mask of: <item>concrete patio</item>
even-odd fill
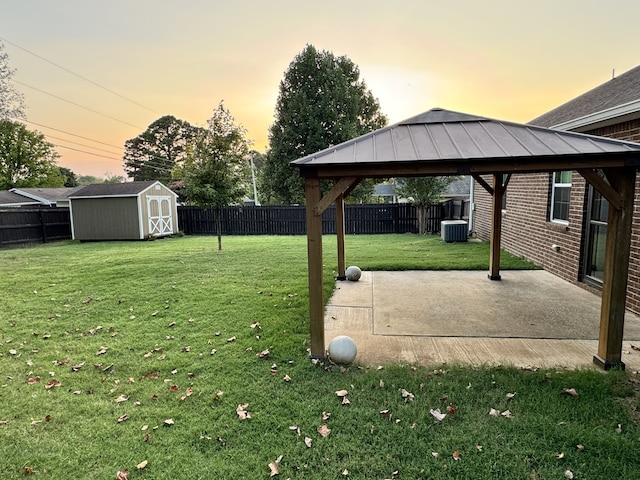
[[[325,311],[325,344],[338,335],[350,335],[358,346],[357,363],[373,365],[396,362],[427,365],[450,364],[485,365],[512,365],[523,367],[595,368],[591,360],[597,351],[600,307],[600,297],[544,271],[502,271],[502,281],[489,281],[485,271],[446,271],[363,272],[359,282],[339,281]],[[623,360],[630,371],[640,370],[640,318],[628,311],[625,316],[625,328]]]

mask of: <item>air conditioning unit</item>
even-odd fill
[[[448,242],[466,242],[468,237],[468,222],[461,220],[446,220],[441,222],[441,237],[443,241]]]

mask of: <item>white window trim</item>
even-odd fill
[[[551,172],[551,200],[549,214],[549,222],[565,225],[569,224],[568,218],[567,220],[554,218],[554,209],[556,188],[567,188],[571,189],[572,183],[556,183],[555,178],[557,171]]]

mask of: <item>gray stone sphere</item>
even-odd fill
[[[355,342],[351,337],[344,335],[336,336],[329,344],[328,349],[328,354],[329,358],[333,363],[345,365],[351,364],[354,360],[357,354],[357,348]]]
[[[362,272],[360,268],[356,266],[351,266],[346,269],[345,275],[346,277],[349,281],[358,281],[361,277]]]

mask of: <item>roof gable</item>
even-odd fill
[[[10,191],[44,204],[53,204],[59,201],[67,200],[72,194],[83,187],[62,187],[60,188],[12,188]]]
[[[7,190],[2,190],[0,193],[0,207],[6,206],[7,207],[11,207],[28,206],[33,205],[35,206],[40,204],[40,202],[11,191]]]
[[[88,185],[75,192],[70,198],[85,198],[89,197],[93,198],[106,197],[134,197],[139,195],[156,184],[160,185],[174,196],[177,195],[158,181],[141,181],[139,182],[132,182],[108,184],[96,184]]]
[[[614,109],[625,105],[639,103],[632,109],[640,116],[640,82],[640,65],[630,70],[600,85],[577,97],[530,121],[530,124],[546,127],[553,127],[577,119],[591,116],[599,112],[610,112],[609,118],[617,115]]]

